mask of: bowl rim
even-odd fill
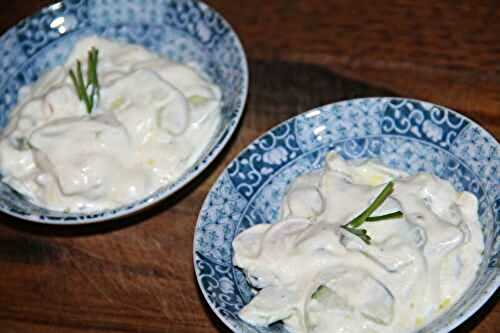
[[[240,102],[235,110],[237,111],[228,126],[226,135],[215,141],[216,145],[211,149],[205,151],[207,157],[198,161],[199,162],[194,164],[176,181],[175,185],[170,188],[163,193],[156,193],[159,189],[148,195],[133,202],[114,208],[101,210],[90,212],[75,213],[74,215],[67,215],[76,218],[66,220],[63,214],[54,219],[48,218],[41,218],[41,216],[49,217],[52,214],[34,214],[24,215],[5,208],[0,205],[0,212],[22,220],[43,224],[64,226],[93,224],[122,218],[139,212],[155,205],[176,193],[191,182],[207,169],[227,145],[229,141],[233,136],[241,121],[245,108],[248,97],[249,83],[249,70],[247,56],[243,45],[235,29],[226,19],[222,14],[203,1],[199,0],[187,0],[211,12],[223,22],[228,27],[228,35],[234,39],[237,52],[241,57],[242,72],[243,78],[241,95],[239,93],[237,98]],[[46,11],[52,8],[57,8],[68,0],[61,0],[45,6],[30,15],[23,18],[6,30],[0,35],[0,39],[4,36],[13,31],[21,24]],[[49,210],[49,213],[53,213],[64,214],[64,212]],[[184,0],[172,0],[175,1],[186,1]],[[166,2],[171,0],[161,0]]]
[[[193,253],[192,251],[194,271],[198,287],[201,291],[204,299],[209,306],[211,311],[232,331],[236,333],[243,333],[221,314],[217,309],[215,304],[211,302],[206,290],[202,286],[200,278],[200,272],[196,263],[198,257],[196,237],[203,218],[201,212],[207,208],[208,204],[208,198],[218,183],[222,181],[226,173],[228,166],[234,161],[239,159],[249,148],[254,142],[258,141],[268,134],[286,123],[290,123],[312,111],[349,102],[374,101],[382,102],[385,101],[409,101],[419,103],[426,103],[438,107],[466,120],[482,129],[484,133],[496,142],[497,146],[500,144],[493,134],[475,121],[463,114],[444,106],[429,101],[412,98],[401,97],[383,96],[375,97],[364,97],[349,99],[345,99],[322,105],[312,108],[287,119],[277,124],[253,140],[232,159],[214,182],[207,193],[199,213],[197,219],[193,236]],[[496,274],[495,278],[492,279],[487,289],[468,310],[461,315],[456,317],[445,325],[446,326],[433,333],[447,333],[456,328],[467,320],[485,304],[500,287],[500,274]],[[427,325],[447,314],[445,312],[432,320]],[[496,271],[500,271],[497,267]]]

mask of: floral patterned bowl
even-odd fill
[[[0,181],[0,211],[21,218],[37,222],[56,224],[78,224],[102,221],[130,214],[170,196],[204,170],[223,148],[236,128],[243,111],[248,89],[248,73],[246,57],[238,37],[229,25],[220,15],[203,3],[195,0],[66,0],[54,4],[23,20],[0,37],[0,128],[5,126],[9,112],[15,106],[19,89],[35,80],[45,71],[64,62],[76,41],[85,36],[95,34],[108,38],[142,45],[152,51],[182,63],[197,63],[212,80],[220,86],[223,94],[222,125],[202,156],[180,179],[143,199],[121,207],[92,214],[65,213],[52,211],[36,206],[4,183]]]
[[[286,121],[269,131],[249,145],[226,169],[209,192],[199,215],[194,237],[194,264],[198,283],[209,305],[221,320],[235,332],[270,333],[284,332],[283,325],[276,324],[266,328],[249,326],[238,317],[238,311],[254,297],[242,272],[232,265],[232,242],[236,235],[255,224],[276,222],[281,201],[288,185],[299,175],[323,166],[325,153],[333,149],[346,159],[377,158],[387,165],[410,173],[427,172],[451,181],[457,189],[471,191],[479,200],[479,214],[485,242],[484,256],[475,280],[461,299],[444,314],[418,332],[449,332],[479,309],[500,285],[500,154],[499,143],[487,132],[471,120],[449,109],[422,101],[396,98],[369,98],[345,101],[317,108]]]

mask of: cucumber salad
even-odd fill
[[[281,320],[291,332],[326,333],[396,333],[413,332],[441,314],[458,300],[472,282],[480,264],[483,247],[483,239],[477,213],[478,205],[476,197],[468,192],[457,192],[450,183],[430,174],[423,173],[410,176],[372,161],[345,161],[333,152],[326,155],[326,167],[298,177],[288,189],[281,206],[281,218],[277,223],[256,225],[239,234],[233,242],[234,264],[242,269],[255,293],[254,298],[240,310],[240,317],[250,324],[266,326]]]
[[[117,42],[91,36],[78,41],[66,62],[44,74],[34,83],[21,89],[16,107],[12,110],[0,141],[0,168],[5,182],[40,206],[60,211],[89,212],[120,206],[145,197],[163,186],[175,181],[199,158],[218,128],[221,116],[221,91],[195,66],[183,65],[157,55],[140,46]]]

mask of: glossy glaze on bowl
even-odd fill
[[[142,45],[152,51],[181,63],[196,63],[223,91],[222,126],[203,155],[178,181],[160,189],[148,197],[125,206],[92,214],[68,214],[51,211],[35,206],[4,183],[0,183],[0,210],[10,215],[37,222],[57,224],[78,224],[102,221],[130,214],[169,196],[186,184],[208,166],[225,145],[236,128],[243,111],[248,87],[248,72],[245,54],[238,38],[227,22],[217,13],[202,2],[191,0],[70,0],[57,3],[22,21],[0,37],[0,127],[5,127],[9,111],[16,105],[19,88],[36,80],[45,71],[64,62],[76,41],[84,36],[95,34],[108,38]]]
[[[417,333],[448,332],[474,313],[500,286],[499,262],[500,240],[500,148],[498,142],[476,123],[453,111],[427,102],[396,98],[368,98],[341,102],[317,108],[284,122],[266,133],[247,147],[228,167],[219,178],[207,196],[199,216],[194,237],[194,264],[199,285],[207,301],[218,317],[235,332],[284,332],[282,325],[277,324],[267,328],[250,326],[239,319],[237,312],[254,297],[242,272],[232,265],[232,241],[236,235],[255,224],[276,222],[281,201],[287,187],[297,176],[323,166],[325,153],[333,149],[347,159],[377,158],[389,166],[411,173],[428,172],[451,181],[457,189],[470,191],[478,197],[480,220],[485,238],[485,254],[474,283],[461,299],[443,315]]]

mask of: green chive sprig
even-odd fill
[[[362,224],[366,222],[376,222],[391,219],[399,218],[403,216],[402,212],[399,211],[387,214],[376,216],[371,216],[385,201],[391,194],[394,189],[394,182],[390,181],[378,195],[375,199],[370,206],[357,216],[348,223],[342,226],[343,229],[353,234],[363,240],[366,244],[370,244],[371,238],[368,234],[366,229],[358,229]]]
[[[397,211],[395,212],[377,216],[372,216],[367,218],[366,221],[367,222],[373,222],[384,221],[384,220],[400,218],[404,215],[403,214],[401,211]]]
[[[84,102],[89,115],[91,113],[97,101],[100,92],[99,91],[100,88],[97,74],[98,56],[98,51],[94,46],[89,50],[88,55],[87,74],[86,83],[84,80],[82,70],[82,66],[80,60],[77,60],[76,67],[76,73],[70,68],[69,74],[74,85],[77,94],[80,100]],[[88,93],[90,88],[90,94]]]

